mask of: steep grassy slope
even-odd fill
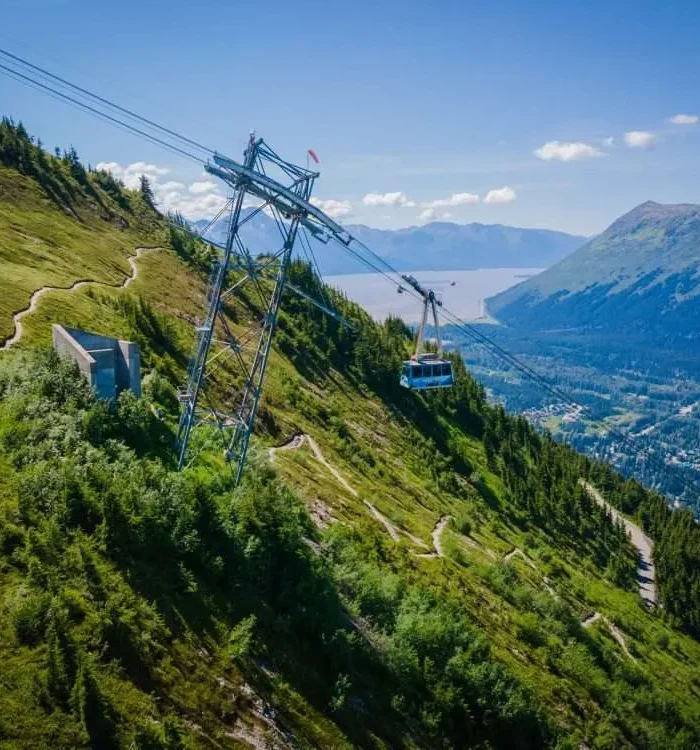
[[[696,731],[698,688],[693,681],[700,654],[699,646],[644,610],[634,589],[627,592],[604,580],[608,554],[564,525],[554,531],[544,518],[533,523],[506,487],[500,449],[489,464],[485,443],[447,412],[436,418],[421,398],[402,405],[379,399],[356,374],[339,372],[313,350],[310,339],[305,346],[328,371],[309,378],[304,352],[291,345],[296,364],[277,350],[272,358],[261,422],[262,430],[279,443],[298,430],[313,435],[326,459],[358,494],[348,491],[308,447],[275,453],[274,467],[303,500],[313,518],[331,529],[314,531],[305,520],[296,552],[312,564],[302,538],[316,539],[341,601],[365,638],[382,653],[405,617],[415,618],[413,597],[421,596],[425,639],[440,641],[440,624],[457,621],[505,667],[508,676],[534,693],[549,731],[582,740],[609,736],[608,746],[657,746],[668,730],[662,717],[671,704],[679,745]],[[313,744],[327,745],[338,730],[319,717],[330,708],[290,667],[300,656],[285,654],[274,634],[261,627],[255,661],[242,668],[227,657],[226,634],[235,622],[250,616],[251,608],[220,610],[207,600],[194,620],[169,601],[183,595],[181,583],[166,582],[166,594],[147,617],[166,618],[167,630],[151,635],[161,653],[142,655],[157,691],[186,732],[191,721],[224,742],[228,730],[237,736],[247,720],[255,722],[244,700],[235,730],[236,710],[219,719],[217,679],[240,685],[252,682],[280,714],[279,724]],[[152,331],[143,331],[137,292],[151,284],[158,327],[186,338],[188,326],[159,306],[159,288],[182,318],[192,315],[200,300],[201,282],[183,266],[169,277],[181,262],[167,252],[150,254],[142,274],[127,292],[74,292],[67,307],[47,298],[27,321],[27,343],[45,340],[51,314],[68,317],[68,322],[86,326],[98,318],[106,331],[140,337],[149,361],[177,372],[182,356],[149,344]],[[143,716],[163,717],[145,694],[119,653],[99,683],[124,725],[124,737],[136,728],[128,721],[130,701],[140,701]],[[87,545],[111,574],[110,598],[125,585],[141,608],[153,599],[153,592],[141,592],[121,562],[102,557],[105,543],[96,529],[72,544]],[[127,422],[116,437],[167,458],[170,435],[155,423],[143,429],[140,444],[133,424]],[[17,654],[17,608],[29,589],[21,570],[8,569],[8,628],[15,617],[15,635],[6,641]],[[184,591],[210,587],[209,572],[179,560],[173,549],[158,552],[159,565],[170,558],[176,575],[195,575]],[[346,688],[340,672],[315,677],[321,685],[340,681],[341,699],[358,708],[369,700],[356,672]],[[213,656],[198,666],[204,707],[197,710],[181,677],[201,647]],[[635,661],[630,660],[602,622],[584,629],[583,619],[598,610],[619,627]],[[266,517],[278,490],[264,489],[270,480],[256,480],[252,513]],[[431,535],[437,521],[447,514],[458,520],[442,534],[445,558],[419,557],[434,550]],[[142,575],[153,576],[149,534],[134,542]],[[71,456],[71,445],[51,448],[51,424],[39,429],[38,451]],[[349,717],[329,713],[354,744],[367,742],[349,730],[358,717],[354,708]],[[304,317],[283,318],[280,344],[306,326]],[[291,615],[305,622],[313,603],[297,592]],[[365,503],[369,502],[397,529],[396,544]],[[99,654],[107,637],[93,630],[83,648]],[[504,700],[493,696],[490,680],[477,689],[478,704]],[[222,508],[230,503],[225,481],[213,494],[210,479],[202,491],[219,497]],[[361,725],[379,733],[378,716],[364,708]],[[71,589],[89,586],[84,573],[65,573]],[[167,389],[158,377],[149,389],[168,407]],[[271,592],[286,587],[285,577],[269,571]],[[202,539],[202,555],[218,554],[220,542]],[[164,678],[160,661],[177,659],[178,671]],[[27,643],[18,655],[21,671],[36,648]],[[413,739],[421,745],[432,742],[419,722]],[[160,505],[173,502],[173,486],[168,479]],[[510,746],[494,727],[487,735],[497,745]],[[385,742],[400,743],[395,729],[383,729]],[[82,608],[92,611],[95,594],[88,588]],[[206,613],[215,623],[203,631],[197,619]],[[558,466],[557,456],[541,456],[534,462]],[[525,726],[533,720],[518,708],[515,719]],[[264,590],[247,593],[266,607]],[[579,493],[570,499],[595,515]],[[429,691],[421,677],[417,693],[424,700]],[[511,726],[498,710],[494,726]],[[462,398],[477,405],[471,385]],[[386,675],[378,684],[389,687],[394,681]],[[411,628],[402,636],[417,644]],[[266,665],[263,680],[255,663]],[[524,552],[505,559],[516,546]],[[43,726],[36,713],[31,726]],[[312,659],[301,659],[313,673]],[[34,443],[21,431],[22,443]],[[167,527],[163,534],[183,533]],[[115,669],[115,684],[106,677]],[[447,729],[438,721],[438,736]],[[160,287],[163,276],[173,283]]]
[[[236,492],[216,450],[180,476],[173,471],[172,431],[177,409],[173,387],[184,375],[193,323],[203,306],[204,282],[176,253],[165,248],[140,257],[138,277],[125,291],[97,286],[47,295],[25,319],[22,342],[0,357],[0,592],[0,738],[9,747],[171,747],[301,746],[540,747],[694,747],[700,732],[700,646],[659,611],[648,611],[638,598],[630,543],[578,484],[592,469],[584,460],[486,404],[480,389],[460,367],[456,391],[425,398],[404,392],[396,383],[396,361],[409,344],[399,323],[378,327],[361,310],[335,297],[345,316],[356,320],[356,333],[339,327],[296,298],[285,298],[246,483]],[[123,398],[113,410],[95,403],[77,374],[45,352],[52,321],[134,338],[142,345],[147,376],[144,400]],[[314,292],[316,283],[307,268],[294,266],[295,282]],[[271,453],[267,451],[301,432],[314,438]],[[236,303],[231,324],[249,314],[248,306]]]
[[[0,166],[0,264],[4,286],[0,302],[0,342],[15,332],[11,315],[28,306],[31,294],[42,286],[67,287],[82,279],[95,279],[107,284],[119,285],[131,271],[126,257],[134,254],[138,246],[163,243],[166,239],[163,224],[143,211],[135,197],[117,214],[109,214],[106,205],[117,208],[107,194],[100,194],[103,205],[84,199],[76,210],[69,211],[51,199],[36,181],[9,168]]]

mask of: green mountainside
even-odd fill
[[[174,387],[184,379],[195,321],[204,307],[207,252],[176,219],[165,220],[150,206],[148,189],[133,193],[78,165],[76,153],[50,157],[7,120],[0,129],[0,273],[3,283],[0,337],[14,336],[13,314],[27,308],[36,289],[92,280],[70,291],[47,291],[21,319],[21,338],[0,356],[0,746],[9,748],[448,747],[511,748],[696,748],[700,742],[700,540],[690,514],[670,512],[662,498],[537,433],[523,420],[487,403],[482,389],[455,358],[456,388],[422,397],[397,386],[398,365],[410,347],[410,333],[395,319],[381,325],[333,290],[324,290],[355,329],[344,328],[298,297],[285,297],[268,371],[251,458],[242,487],[236,488],[218,450],[180,474],[175,470],[172,446],[178,406]],[[97,402],[71,363],[59,360],[49,347],[52,322],[137,340],[142,350],[144,397],[123,394],[114,405]],[[585,479],[653,536],[661,608],[648,608],[638,594],[635,551],[625,533],[580,481]],[[296,285],[317,296],[320,281],[298,262],[289,270]],[[250,315],[255,300],[240,296],[228,311],[234,331]]]
[[[516,327],[542,330],[567,329],[621,332],[639,338],[666,336],[682,346],[698,335],[697,295],[700,291],[700,206],[691,204],[663,205],[649,201],[639,206],[617,220],[604,232],[546,271],[488,300],[489,310],[500,320]]]

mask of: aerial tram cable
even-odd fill
[[[59,97],[63,100],[91,114],[129,131],[133,134],[145,138],[150,141],[199,164],[203,164],[205,160],[180,147],[109,114],[99,110],[91,105],[65,93],[25,74],[0,63],[0,69],[19,81]]]
[[[199,236],[206,241],[205,236],[213,226],[226,212],[230,212],[232,205],[232,200],[230,197],[213,218],[209,221],[205,227],[195,232]],[[215,244],[210,242],[207,244]]]
[[[14,64],[18,64],[29,70],[77,93],[85,96],[137,121],[156,129],[185,143],[202,151],[207,154],[213,153],[214,150],[194,140],[180,134],[127,108],[121,106],[85,88],[71,82],[27,60],[0,47],[0,55],[11,60]]]

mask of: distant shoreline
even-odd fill
[[[453,268],[443,269],[437,268],[411,269],[395,269],[401,274],[411,274],[440,273],[448,274],[470,272],[495,271],[517,271],[514,277],[520,279],[526,279],[537,275],[546,269],[542,267],[528,267],[492,266],[485,267],[455,269]],[[362,268],[351,272],[344,272],[329,274],[323,274],[324,278],[335,278],[345,276],[375,276],[376,272]]]
[[[446,308],[459,317],[472,322],[499,324],[486,311],[486,299],[522,282],[524,274],[535,275],[543,269],[530,267],[505,268],[487,268],[460,270],[444,270],[406,271],[416,277],[421,284],[434,290]],[[421,313],[420,307],[412,296],[407,294],[397,294],[401,279],[392,277],[391,281],[383,274],[376,273],[333,274],[325,277],[325,281],[365,308],[374,319],[381,321],[391,316],[400,318],[409,324],[417,322]]]

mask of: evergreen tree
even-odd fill
[[[140,176],[140,193],[143,200],[151,209],[156,210],[155,203],[155,199],[151,185],[148,178],[145,174]]]
[[[97,682],[90,663],[84,656],[80,663],[72,695],[73,706],[80,719],[81,724],[93,747],[106,748],[115,747],[115,727],[111,708],[102,693]]]

